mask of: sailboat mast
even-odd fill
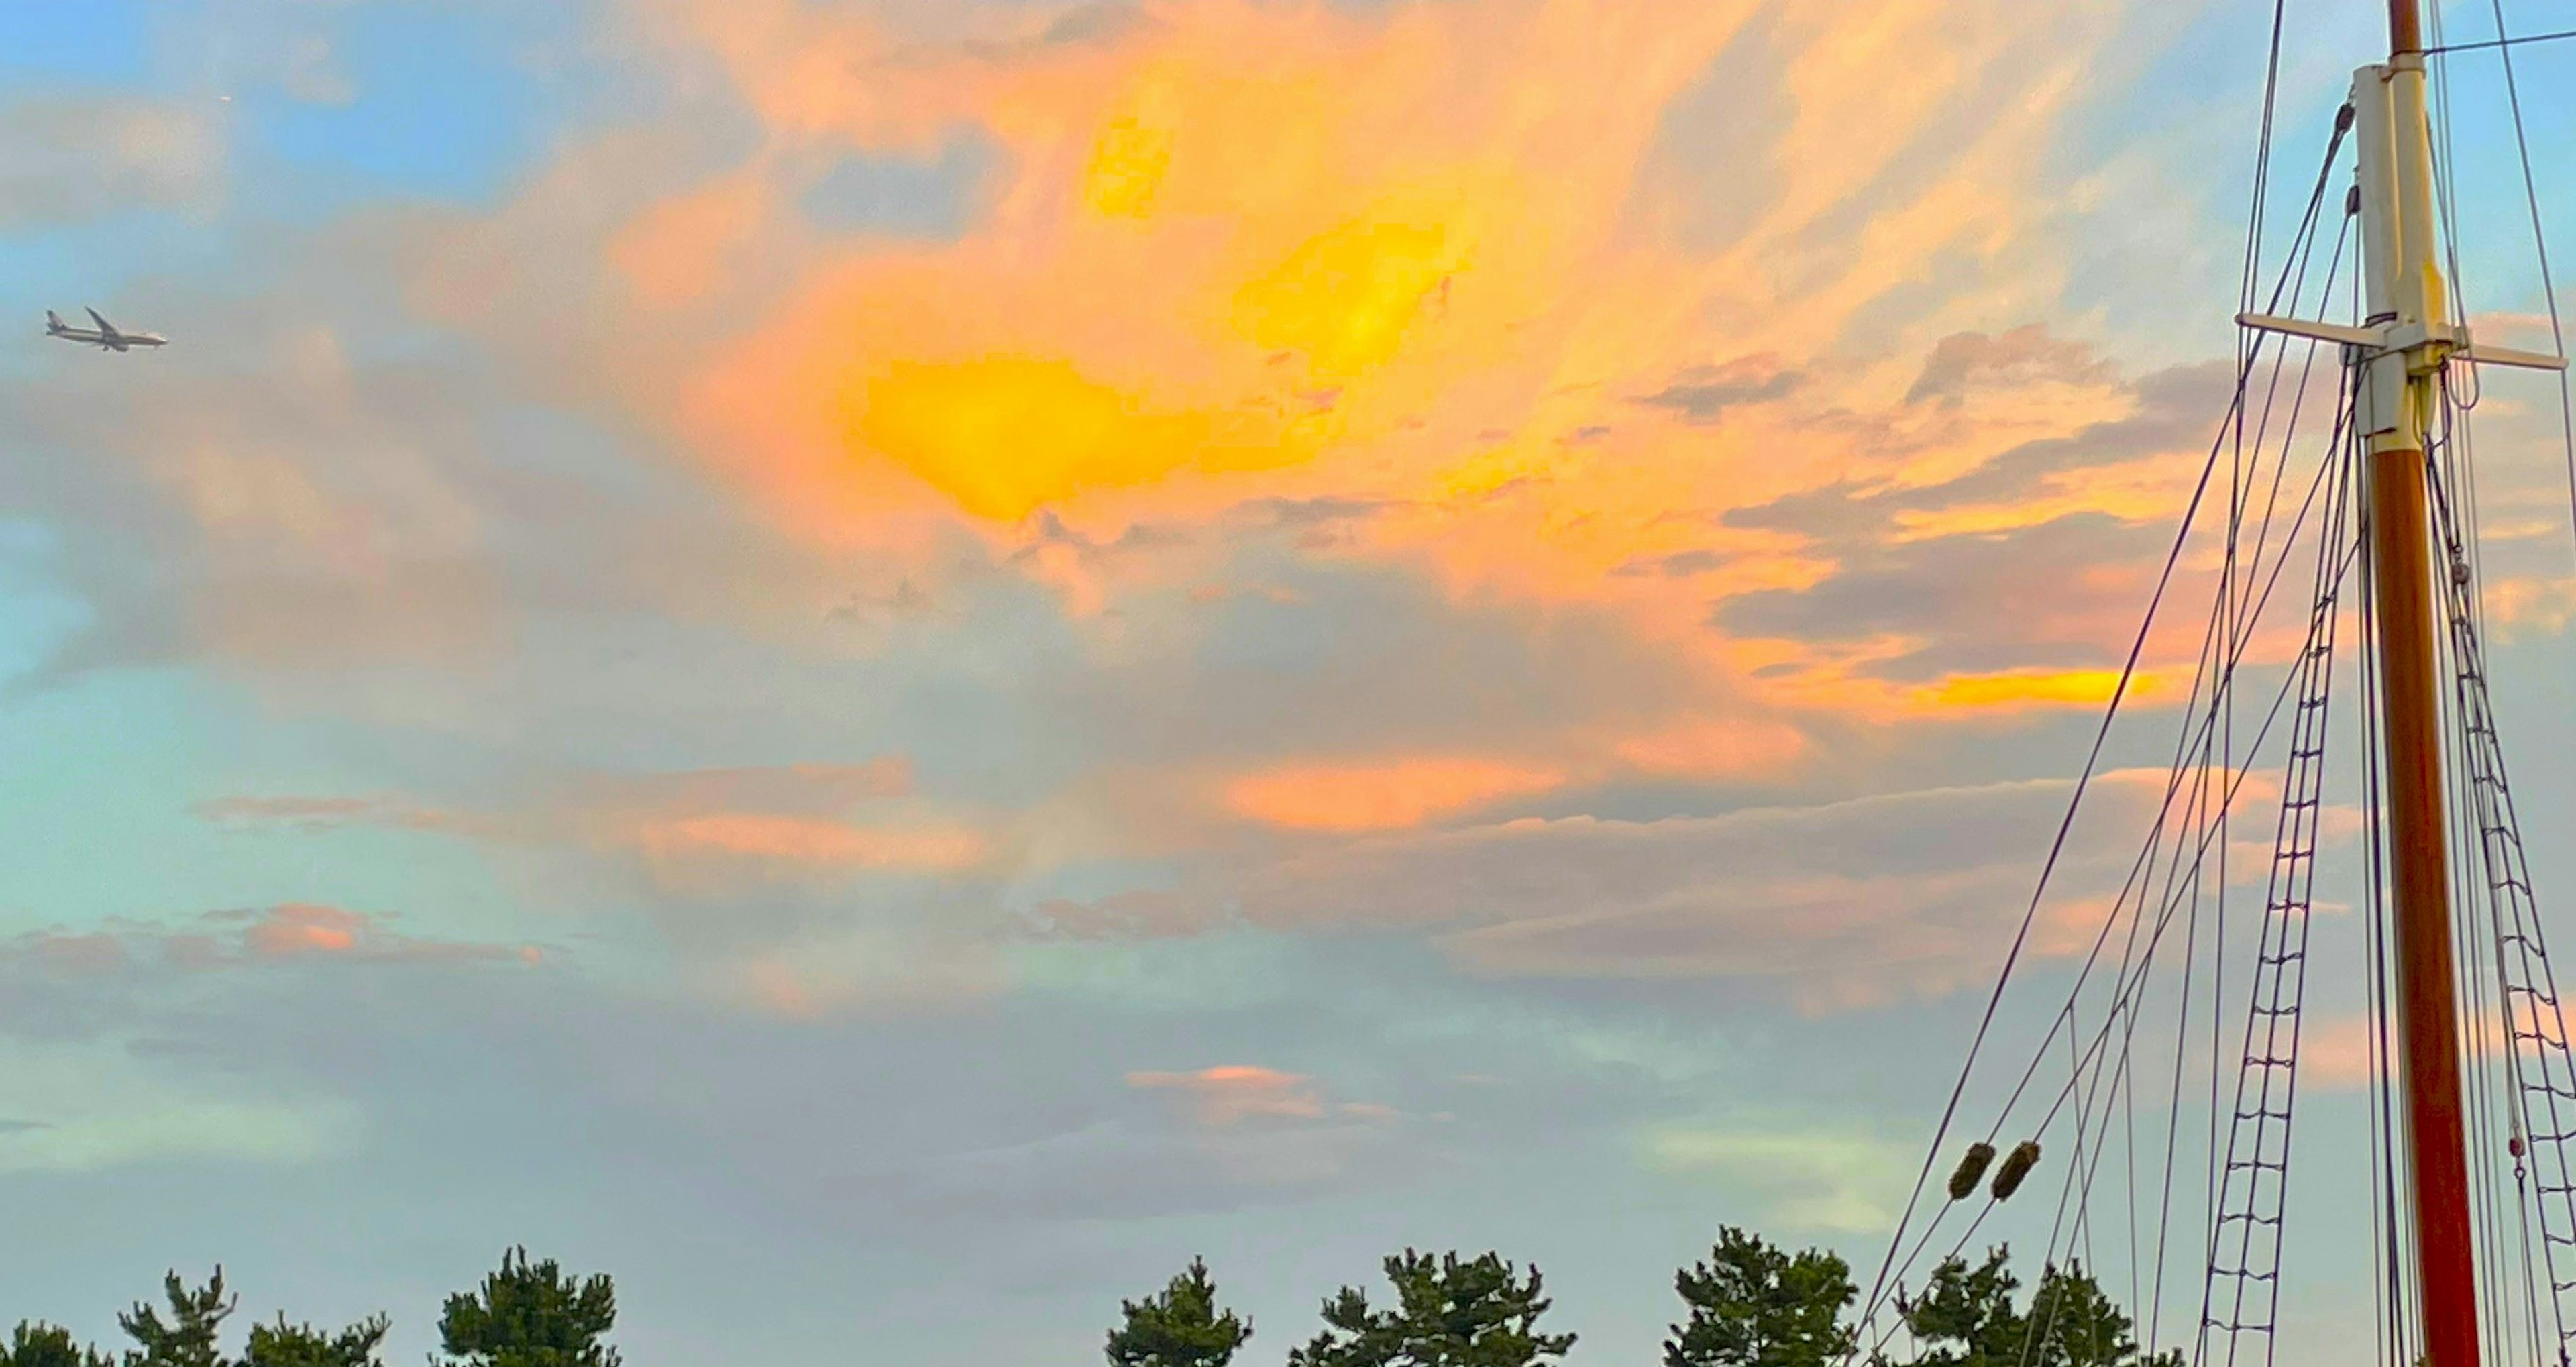
[[[2421,37],[2420,0],[2389,0],[2389,25],[2392,56],[2420,56],[2423,45]]]
[[[2455,344],[2434,232],[2432,169],[2418,0],[2389,0],[2391,60],[2357,72],[2353,83],[2370,324],[2388,328],[2386,346],[2363,360],[2359,426],[2368,443],[2369,536],[2381,652],[2382,715],[2402,1042],[2401,1056],[2425,1367],[2478,1367],[2480,1347],[2464,1129],[2462,1067],[2445,829],[2434,613],[2434,533],[2428,502],[2427,428],[2440,400],[2439,381]]]

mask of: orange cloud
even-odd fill
[[[354,823],[447,835],[499,845],[562,845],[641,854],[657,876],[675,883],[697,883],[700,875],[851,873],[866,871],[945,872],[968,868],[986,859],[990,842],[976,829],[929,815],[909,795],[913,778],[908,760],[892,757],[857,763],[819,763],[588,777],[544,802],[519,810],[449,810],[387,797],[233,797],[199,804],[199,816],[229,825],[284,824],[314,832]]]
[[[344,953],[354,948],[369,919],[356,913],[324,905],[290,903],[272,907],[264,917],[244,930],[244,941],[251,952],[262,957],[279,958],[311,954]]]
[[[713,813],[645,823],[634,836],[648,856],[663,859],[692,856],[729,856],[820,867],[946,871],[968,867],[985,857],[985,843],[975,832],[959,829],[875,829],[842,822],[798,817],[740,813]]]
[[[1712,628],[1712,607],[1757,591],[1806,591],[1837,571],[1838,548],[1729,522],[1730,513],[1821,490],[1922,488],[2132,412],[2139,401],[2091,351],[2018,326],[2055,304],[2061,260],[2047,226],[2065,212],[2046,154],[2120,14],[2098,7],[1853,0],[1826,13],[1734,0],[1682,8],[1647,0],[1524,0],[1361,9],[1242,0],[1147,3],[1130,23],[1068,37],[1019,7],[963,6],[932,30],[901,8],[775,0],[653,0],[647,25],[694,71],[711,53],[765,134],[749,159],[613,221],[602,236],[627,312],[616,320],[616,393],[667,424],[791,536],[910,573],[950,560],[961,528],[1095,623],[1149,591],[1230,577],[1228,510],[1260,501],[1336,500],[1383,510],[1298,549],[1418,572],[1460,603],[1510,601],[1602,613],[1705,679],[1703,697],[1673,700],[1605,751],[1640,771],[1738,775],[1792,759],[1800,710],[1905,716],[2073,705],[2082,681],[1961,679],[1944,694],[1852,681],[1853,660]],[[922,159],[963,130],[994,151],[970,221],[949,241],[830,237],[802,221],[799,197],[821,167],[847,157]],[[2007,495],[1891,519],[1886,539],[2009,533],[2045,516],[2163,517],[2173,492],[2152,452],[2125,468],[2065,475],[2026,502]],[[572,159],[509,216],[523,233],[584,198]],[[1055,537],[1108,546],[1138,528],[1180,532],[1111,568]],[[740,296],[742,328],[700,328],[760,261],[763,287]],[[1719,121],[1703,105],[1742,93],[1764,116]],[[1426,820],[1400,802],[1354,826]],[[1689,573],[1624,574],[1644,561],[1699,565]],[[1742,712],[1691,740],[1685,719]],[[493,287],[462,269],[447,296]]]
[[[1716,719],[1684,722],[1650,734],[1623,739],[1615,745],[1616,758],[1633,769],[1652,775],[1677,778],[1731,778],[1779,771],[1808,750],[1806,735],[1788,725],[1752,719]]]
[[[653,206],[611,238],[606,247],[608,260],[623,276],[636,301],[649,309],[670,309],[693,305],[719,292],[733,276],[745,251],[753,246],[774,209],[765,183],[754,175],[716,181],[696,191]]]
[[[2496,624],[2501,634],[2508,638],[2521,635],[2552,635],[2562,632],[2576,612],[2576,581],[2557,575],[2528,575],[2490,579],[2483,586],[2488,619]]]
[[[1212,1067],[1190,1073],[1132,1072],[1125,1079],[1132,1088],[1176,1090],[1188,1100],[1197,1123],[1210,1128],[1223,1128],[1261,1119],[1314,1120],[1326,1115],[1325,1103],[1309,1077],[1256,1066],[1234,1065]]]
[[[529,964],[541,963],[544,953],[534,945],[513,946],[417,938],[393,931],[384,917],[321,904],[284,903],[253,914],[241,932],[241,948],[248,957],[258,959],[335,958],[390,962],[438,962],[512,959]],[[213,919],[240,919],[240,913],[219,913]],[[171,937],[171,946],[178,947],[188,937]]]
[[[1565,775],[1554,770],[1470,758],[1419,757],[1372,765],[1295,765],[1234,779],[1224,792],[1227,808],[1247,819],[1290,829],[1347,832],[1404,828],[1499,800],[1546,792],[1565,782]]]
[[[871,141],[912,136],[897,124],[971,118],[1007,147],[1013,172],[988,223],[949,247],[866,255],[830,267],[768,328],[704,375],[690,406],[697,419],[768,448],[744,471],[785,499],[802,484],[856,491],[877,461],[913,472],[973,515],[1001,519],[1184,470],[1247,471],[1295,464],[1369,448],[1472,368],[1505,363],[1538,380],[1500,338],[1577,288],[1581,255],[1616,226],[1606,216],[1668,97],[1739,24],[1748,7],[1604,29],[1605,6],[1522,5],[1498,24],[1423,11],[1376,17],[1222,2],[1163,8],[1120,40],[1034,52],[1014,62],[972,57],[918,83],[923,53],[871,69],[890,44],[854,19],[763,4],[694,12],[783,142],[836,133]],[[1320,433],[1292,421],[1330,388],[1346,421]],[[825,42],[854,57],[828,66],[810,57]],[[817,417],[817,401],[853,412],[846,424]],[[841,445],[837,470],[816,456]],[[798,365],[789,351],[827,353]]]
[[[2370,1084],[2374,1049],[2370,1020],[2361,1014],[2311,1016],[2302,1026],[2299,1041],[2300,1081],[2305,1084],[2336,1090],[2358,1089]],[[2467,1011],[2465,1005],[2456,1027],[2465,1050],[2474,1058],[2496,1059],[2506,1052],[2503,1022],[2495,1015]]]
[[[2372,1075],[2372,1047],[2367,1020],[2357,1014],[2314,1019],[2304,1024],[2299,1051],[2303,1081],[2332,1090],[2350,1090],[2368,1085]]]
[[[785,305],[686,381],[682,424],[789,529],[831,545],[926,545],[916,521],[951,510],[999,529],[1043,508],[1102,541],[1143,520],[1195,522],[1251,497],[1345,497],[1389,505],[1341,548],[1420,566],[1453,592],[1600,604],[1661,645],[1736,675],[1767,663],[1704,628],[1711,598],[1812,584],[1831,564],[1755,536],[1692,579],[1613,579],[1641,556],[1708,554],[1719,514],[1841,479],[1903,486],[1969,472],[2020,444],[2069,434],[2134,406],[2097,357],[2027,329],[1946,350],[1933,377],[1913,360],[1963,323],[2035,312],[2048,280],[2018,235],[2044,210],[2034,166],[2107,19],[2040,7],[1973,8],[1870,0],[1823,15],[1780,15],[1749,3],[1674,8],[1628,0],[1531,0],[1362,14],[1234,0],[1162,5],[1115,36],[1051,44],[1002,14],[976,11],[968,45],[910,44],[866,12],[771,3],[677,4],[684,40],[711,44],[769,127],[774,157],[805,147],[921,148],[947,123],[970,121],[1005,150],[986,216],[954,242],[825,253]],[[1676,107],[1737,43],[1768,47],[1780,94],[1776,126],[1729,128],[1745,173],[1694,180],[1720,146],[1676,135]],[[737,194],[714,186],[657,232],[678,294],[729,241]],[[2049,511],[2160,517],[2168,491],[2158,478],[2067,480]],[[1719,188],[1745,198],[1731,236],[1699,241],[1682,225]],[[1117,586],[1030,561],[1089,613]],[[1954,294],[1889,308],[1937,269],[1955,280]],[[2002,506],[1951,514],[1954,531],[2015,524]],[[1875,342],[1855,354],[1847,330],[1866,316]],[[2005,706],[1970,687],[1943,706]],[[1678,375],[1704,377],[1687,402],[1667,396]],[[1710,375],[1744,382],[1732,404]],[[1936,378],[1939,403],[1908,403]]]

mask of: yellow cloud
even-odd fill
[[[2024,670],[1987,674],[1955,675],[1914,691],[1912,696],[1924,710],[1987,710],[2038,707],[2098,707],[2107,703],[2120,682],[2119,671],[2096,669],[2092,670]],[[2131,679],[2126,696],[2130,702],[2150,702],[2173,691],[2172,681],[2158,673],[2143,671]]]
[[[1319,376],[1342,379],[1389,360],[1403,343],[1407,328],[1444,289],[1450,274],[1463,264],[1463,250],[1441,223],[1360,219],[1300,244],[1276,269],[1244,286],[1234,300],[1237,325],[1260,346],[1302,352]]]
[[[1142,218],[1149,216],[1171,161],[1172,133],[1166,128],[1148,126],[1131,117],[1114,119],[1099,140],[1085,181],[1084,198],[1089,205],[1104,216]]]
[[[880,374],[861,379],[852,400],[854,437],[860,444],[897,462],[977,516],[1009,520],[1091,489],[1147,483],[1181,468],[1248,469],[1293,458],[1293,451],[1248,417],[1200,411],[1155,411],[1141,398],[1089,379],[1064,360],[1009,356],[954,363],[894,361]]]

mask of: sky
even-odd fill
[[[1313,1331],[1317,1301],[1400,1247],[1491,1249],[1543,1269],[1581,1367],[1646,1357],[1679,1310],[1670,1279],[1730,1222],[1876,1265],[2227,400],[2269,5],[2128,0],[86,0],[0,0],[0,377],[0,1225],[0,1320],[42,1316],[98,1337],[169,1268],[225,1267],[250,1316],[394,1317],[393,1357],[431,1348],[436,1304],[516,1245],[618,1278],[621,1342],[637,1363],[1086,1361],[1117,1308],[1203,1253],[1269,1362]],[[2481,519],[2497,688],[2531,830],[2576,818],[2563,698],[2575,601],[2554,389],[2506,376],[2482,392]],[[2464,291],[2482,331],[2545,347],[2545,304],[2497,69],[2461,59],[2453,113]],[[2296,0],[2281,82],[2273,242],[2296,214],[2349,70],[2380,52],[2370,0]],[[2519,59],[2544,217],[2576,224],[2576,44]],[[2189,683],[2191,642],[2157,637],[2107,783],[2114,817],[2153,810],[2141,772]],[[2066,974],[2122,834],[2086,827],[2031,973]],[[171,346],[111,356],[45,340],[40,312],[90,306]],[[2364,1292],[2329,1276],[2288,1314],[2340,1353]],[[2314,1115],[2358,1132],[2354,1069],[2327,1062]],[[2485,2],[2445,8],[2454,38],[2492,31]],[[2543,894],[2576,866],[2536,840]]]

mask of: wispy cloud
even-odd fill
[[[1765,1221],[1789,1230],[1829,1233],[1873,1233],[1888,1227],[1900,1202],[1914,1152],[1908,1145],[1832,1126],[1756,1128],[1667,1124],[1648,1129],[1641,1140],[1647,1163],[1669,1173],[1723,1182],[1752,1200]]]
[[[363,1130],[356,1110],[344,1103],[323,1098],[246,1096],[214,1080],[186,1077],[153,1067],[117,1044],[102,1042],[36,1043],[0,1038],[0,1093],[8,1096],[6,1123],[0,1123],[0,1174],[100,1172],[146,1166],[199,1165],[293,1166],[308,1163],[345,1149]]]
[[[934,872],[969,869],[988,857],[989,843],[978,829],[953,822],[911,820],[887,824],[852,820],[854,811],[896,804],[911,794],[910,766],[898,758],[859,764],[818,764],[587,776],[561,786],[543,802],[518,809],[430,807],[397,797],[239,796],[200,802],[196,812],[207,821],[234,827],[280,826],[317,833],[344,826],[363,825],[446,835],[500,845],[560,845],[633,853],[680,884],[732,870],[825,874],[883,869]]]
[[[1253,1065],[1222,1065],[1184,1073],[1145,1071],[1127,1073],[1126,1080],[1131,1088],[1172,1090],[1188,1098],[1197,1122],[1218,1129],[1255,1120],[1317,1120],[1325,1116],[1325,1102],[1310,1078]]]
[[[0,232],[75,225],[110,215],[148,209],[210,211],[222,190],[227,138],[205,106],[97,95],[24,98],[0,105]]]
[[[1422,757],[1369,766],[1295,765],[1238,778],[1226,785],[1227,806],[1247,818],[1286,828],[1345,832],[1411,827],[1430,819],[1498,800],[1543,793],[1565,782],[1563,773],[1471,758]]]
[[[284,903],[266,908],[211,911],[191,920],[160,924],[119,924],[97,931],[36,931],[0,941],[0,964],[13,962],[72,977],[161,968],[193,970],[294,961],[427,964],[485,961],[539,962],[545,955],[540,945],[482,943],[402,934],[393,918],[314,903]]]

